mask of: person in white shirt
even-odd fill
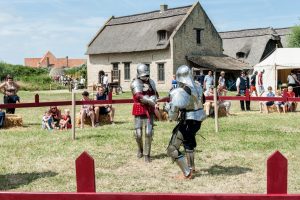
[[[208,75],[206,75],[204,79],[204,83],[203,87],[205,90],[209,90],[212,85],[213,87],[214,83],[214,79],[212,71],[210,71],[209,70]]]
[[[105,76],[103,78],[103,85],[107,91],[108,83],[108,76],[106,73]]]
[[[300,81],[297,78],[296,73],[295,75],[295,70],[291,70],[291,72],[288,76],[287,79],[288,83],[288,87],[289,86],[293,87],[295,94],[296,97],[300,96],[299,95],[299,90],[297,86],[299,86],[300,85]]]

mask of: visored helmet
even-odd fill
[[[177,70],[176,75],[176,80],[180,83],[193,87],[194,86],[193,75],[192,77],[192,72],[188,66],[184,65],[180,66]]]
[[[144,64],[138,64],[137,67],[137,78],[145,77],[148,76],[149,78],[150,74],[150,71],[148,66]]]

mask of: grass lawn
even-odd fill
[[[266,158],[278,149],[288,158],[288,193],[300,193],[300,173],[299,168],[300,160],[299,131],[300,125],[300,112],[281,114],[275,113],[269,114],[259,113],[257,103],[252,102],[251,107],[253,111],[247,112],[239,112],[239,102],[233,102],[232,116],[220,118],[220,132],[215,134],[214,125],[214,119],[210,118],[203,122],[200,133],[206,140],[197,135],[196,166],[198,172],[192,181],[176,181],[172,178],[180,172],[176,164],[173,164],[166,154],[166,148],[175,122],[156,122],[154,138],[152,149],[152,161],[149,165],[141,159],[136,159],[136,145],[134,137],[133,120],[131,113],[131,105],[126,104],[120,105],[115,105],[116,109],[115,125],[102,125],[96,128],[86,127],[82,130],[76,129],[76,140],[72,140],[71,131],[51,131],[41,130],[41,118],[47,107],[17,109],[16,113],[22,115],[25,127],[0,130],[0,191],[76,191],[75,168],[75,159],[86,149],[95,161],[97,192],[173,192],[196,193],[266,193]],[[71,94],[66,91],[41,91],[40,96],[40,101],[71,100]],[[35,93],[20,91],[21,102],[33,102]],[[130,91],[113,98],[131,98]]]

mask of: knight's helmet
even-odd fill
[[[176,75],[176,79],[179,83],[180,85],[180,83],[191,87],[194,87],[194,82],[192,74],[192,72],[188,66],[184,65],[180,66],[177,70]]]
[[[150,75],[150,71],[148,66],[144,64],[138,64],[137,67],[137,78],[139,78],[147,76],[149,77]]]

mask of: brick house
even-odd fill
[[[144,63],[150,66],[150,76],[156,83],[158,90],[168,91],[170,89],[172,76],[180,65],[186,64],[194,69],[199,68],[214,68],[232,70],[239,70],[245,68],[245,64],[237,60],[223,55],[222,39],[198,1],[194,4],[189,6],[168,9],[168,5],[161,5],[160,10],[128,16],[118,17],[113,16],[109,19],[92,39],[88,45],[86,54],[88,55],[87,68],[88,84],[91,85],[101,83],[101,78],[104,74],[108,74],[110,82],[116,81],[120,83],[124,90],[129,90],[131,81],[136,75],[136,67],[138,63]]]
[[[24,65],[26,66],[38,68],[39,67],[52,67],[56,68],[71,67],[75,67],[80,66],[84,64],[86,64],[86,59],[75,59],[66,57],[64,58],[57,58],[49,51],[41,58],[24,58]]]

